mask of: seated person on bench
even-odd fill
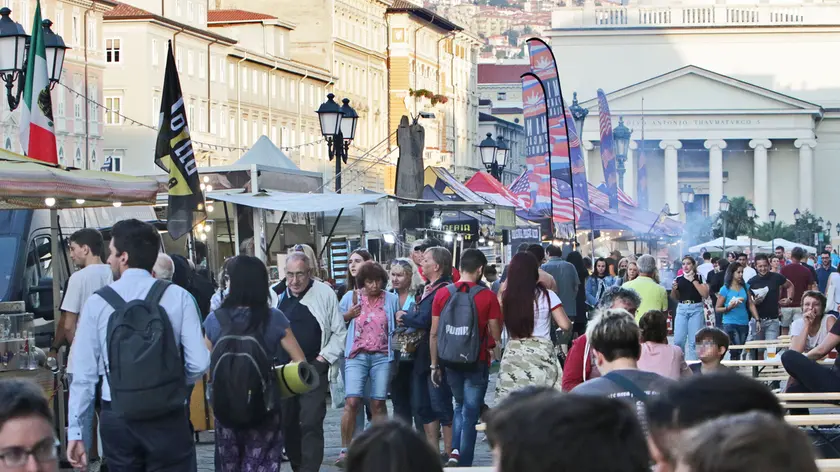
[[[824,312],[826,305],[826,297],[821,293],[814,291],[807,291],[803,296],[803,323],[801,333],[792,338],[791,349],[782,354],[781,359],[784,368],[795,382],[790,382],[786,391],[792,393],[819,392],[840,392],[840,366],[837,362],[828,370],[816,362],[826,356],[840,344],[840,324],[832,322],[832,326],[826,329],[827,333],[822,334],[823,326],[830,322]],[[819,343],[808,351],[810,342]]]
[[[690,369],[695,374],[706,374],[719,371],[727,371],[729,369],[721,364],[730,344],[729,338],[725,332],[717,328],[709,327],[705,327],[698,331],[695,336],[698,355],[700,359],[699,363],[691,364]]]

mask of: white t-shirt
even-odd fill
[[[714,265],[710,262],[705,262],[697,267],[697,271],[701,276],[704,281],[708,279],[708,274],[714,270]]]
[[[821,344],[828,334],[827,321],[830,318],[836,318],[832,315],[825,314],[822,318],[820,329],[815,336],[808,335],[806,341],[805,352],[807,352]],[[804,320],[800,318],[793,321],[790,327],[790,336],[798,336],[804,331]]]
[[[77,314],[81,313],[82,308],[90,296],[103,287],[113,283],[113,274],[110,266],[106,264],[95,264],[86,267],[72,274],[69,280],[66,292],[60,310]]]
[[[558,296],[552,290],[547,290],[548,297],[545,296],[542,291],[538,289],[539,295],[535,304],[535,317],[533,337],[540,337],[550,339],[551,333],[551,311],[556,308],[563,305]]]
[[[751,267],[748,266],[744,268],[743,275],[743,279],[745,282],[749,282],[752,278],[756,276],[757,274],[756,270]]]
[[[95,264],[86,267],[72,274],[69,280],[66,292],[61,306],[61,310],[79,315],[86,301],[98,290],[105,286],[110,285],[113,281],[113,274],[110,265],[106,264]],[[73,353],[73,349],[70,350],[68,357],[68,366],[73,365],[70,363]]]

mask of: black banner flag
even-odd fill
[[[168,191],[167,228],[171,237],[176,240],[190,232],[196,224],[206,219],[206,214],[203,210],[204,198],[200,189],[200,180],[192,144],[182,92],[171,43],[170,41],[168,50],[162,94],[159,127],[155,151],[155,163],[169,174]]]

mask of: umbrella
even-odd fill
[[[818,250],[814,247],[798,243],[792,242],[782,238],[776,238],[771,242],[760,246],[759,249],[764,250],[768,250],[773,251],[776,247],[780,246],[784,247],[786,251],[789,251],[796,247],[799,247],[812,254],[816,254]]]
[[[689,248],[689,252],[695,253],[703,250],[712,251],[722,251],[724,244],[728,248],[744,246],[743,242],[729,238],[717,238],[717,239],[696,245]]]

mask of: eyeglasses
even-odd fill
[[[304,272],[287,272],[286,275],[287,279],[303,280],[307,277],[308,277],[310,272],[306,271]]]
[[[29,450],[21,447],[12,447],[0,450],[0,460],[7,468],[17,468],[22,467],[27,463],[29,456],[33,456],[38,463],[45,463],[58,460],[60,443],[57,439],[51,438],[42,441]]]

